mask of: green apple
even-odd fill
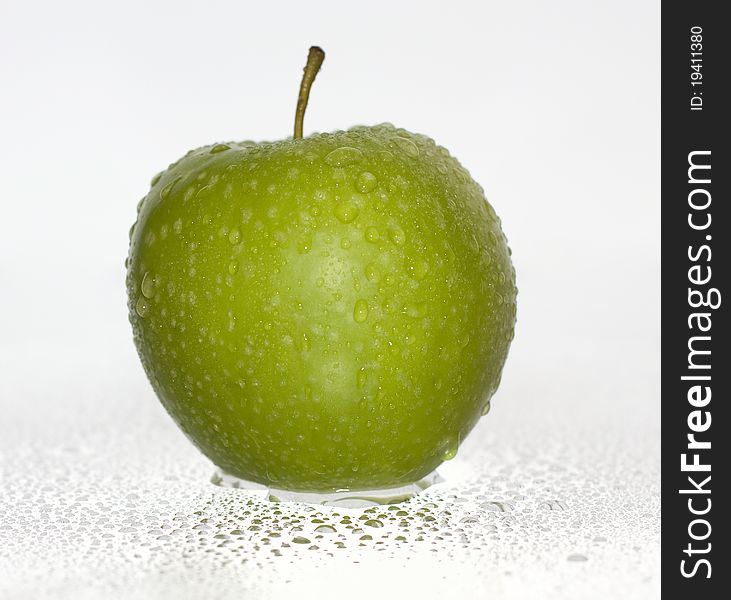
[[[131,324],[142,364],[161,403],[193,443],[220,468],[240,478],[295,491],[357,490],[393,487],[416,481],[456,454],[460,443],[490,406],[513,336],[516,312],[515,273],[500,222],[480,187],[449,153],[430,139],[386,124],[301,137],[303,109],[321,56],[314,48],[303,79],[294,138],[270,143],[220,143],[193,150],[154,179],[131,233],[127,277]]]

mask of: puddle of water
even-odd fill
[[[217,469],[211,478],[211,483],[220,487],[239,489],[257,493],[273,503],[293,502],[343,508],[361,508],[373,506],[396,504],[407,501],[433,485],[444,482],[443,478],[435,471],[417,481],[401,486],[389,488],[364,490],[355,490],[343,489],[330,492],[300,492],[268,487],[262,484],[241,479]]]

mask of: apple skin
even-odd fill
[[[466,170],[433,140],[387,124],[270,143],[228,143],[195,149],[155,178],[131,232],[127,279],[130,318],[139,355],[152,386],[167,411],[193,443],[218,466],[234,476],[285,489],[301,491],[359,490],[392,487],[415,481],[455,455],[458,446],[486,410],[497,387],[514,331],[517,293],[510,252],[498,217]]]

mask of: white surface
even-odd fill
[[[4,3],[0,8],[0,101],[2,234],[0,245],[0,598],[317,597],[393,597],[397,591],[427,598],[649,598],[659,594],[659,2],[552,2],[355,3],[125,2]],[[338,532],[314,539],[313,513],[296,506],[282,509],[280,538],[268,536],[273,507],[206,483],[213,470],[175,428],[155,399],[136,358],[126,317],[123,264],[135,206],[155,173],[190,148],[217,140],[281,138],[290,134],[296,90],[307,47],[317,42],[329,53],[312,95],[305,132],[387,121],[429,135],[451,150],[485,188],[510,240],[520,288],[517,337],[492,412],[475,430],[455,459],[441,470],[448,481],[402,508],[413,519],[402,529],[400,517],[359,534],[336,522]],[[280,548],[300,534],[320,548],[298,543]]]

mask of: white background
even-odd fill
[[[17,460],[25,448],[57,447],[72,435],[95,440],[101,453],[118,428],[152,427],[155,433],[136,444],[138,461],[154,460],[156,435],[192,461],[200,461],[158,406],[136,357],[127,320],[123,262],[137,202],[147,191],[150,178],[191,148],[216,141],[277,139],[291,135],[296,93],[308,46],[318,43],[328,54],[312,93],[304,134],[386,121],[432,137],[458,157],[484,189],[503,222],[513,253],[519,288],[517,334],[492,412],[467,441],[477,451],[483,438],[496,456],[532,445],[533,455],[567,450],[582,472],[619,486],[628,464],[646,496],[621,500],[640,504],[659,490],[659,2],[616,1],[362,2],[80,2],[61,2],[1,2],[0,7],[0,457],[6,482],[20,483]],[[622,594],[657,593],[657,523],[654,512],[640,545],[642,576],[613,561],[610,550],[572,575],[546,565],[537,581],[515,566],[507,588],[498,575],[489,583],[517,598],[531,589],[600,592],[595,583],[620,578]],[[17,558],[11,583],[20,595],[34,566]],[[0,514],[16,511],[18,496],[6,495]],[[63,585],[48,583],[48,595],[64,597]],[[454,465],[468,469],[469,449]],[[584,447],[600,459],[580,458]],[[50,540],[47,554],[63,553]],[[443,565],[445,575],[460,570]],[[575,582],[556,589],[555,581]],[[580,502],[576,510],[595,510]]]

